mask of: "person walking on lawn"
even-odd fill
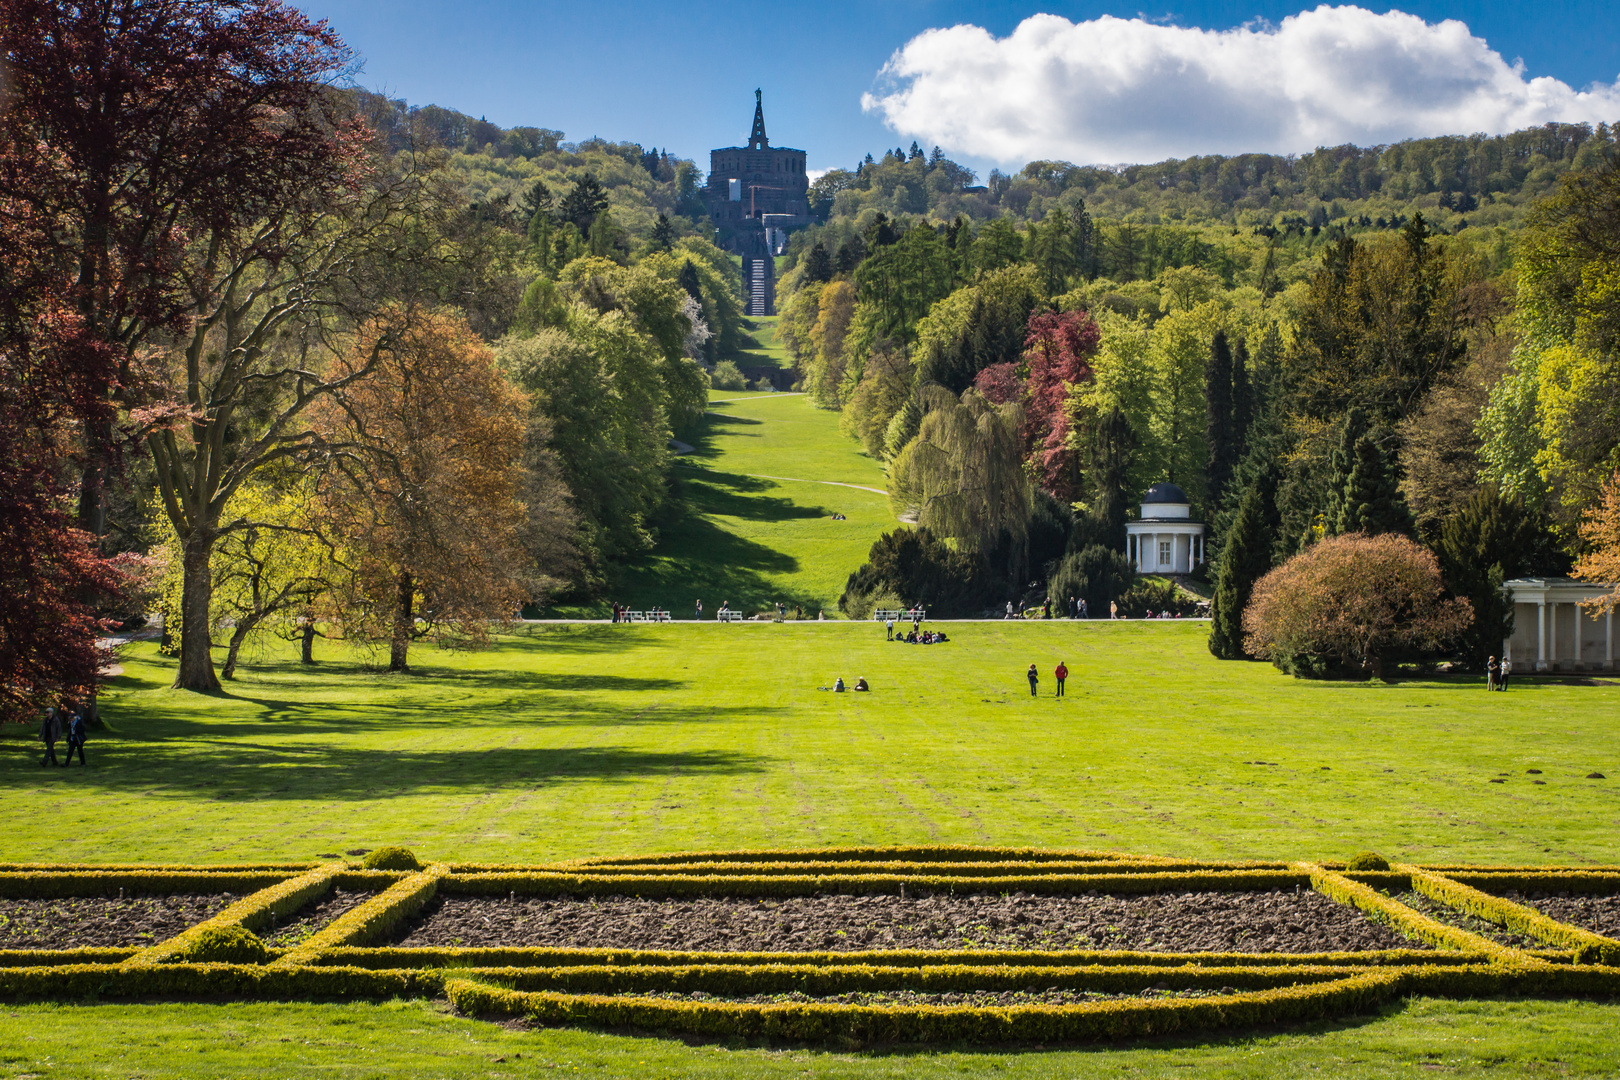
[[[61,763],[65,766],[70,765],[76,749],[79,756],[81,767],[85,767],[84,747],[86,732],[86,725],[82,711],[76,708],[72,713],[67,726],[66,736],[68,745],[65,760]]]
[[[1037,666],[1032,663],[1027,672],[1027,676],[1032,697],[1037,695],[1038,689],[1038,673]]]
[[[62,734],[62,725],[56,706],[50,706],[46,711],[38,736],[45,745],[45,753],[41,761],[42,766],[59,764],[55,751],[55,744]]]
[[[1060,661],[1054,672],[1056,683],[1055,697],[1061,697],[1065,696],[1065,681],[1068,675],[1068,669],[1064,663]]]

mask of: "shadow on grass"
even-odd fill
[[[681,438],[694,447],[692,451],[682,456],[683,459],[718,457],[723,453],[713,442],[718,435],[762,437],[762,432],[747,432],[735,429],[763,427],[767,421],[720,412],[707,412],[698,424],[682,433]]]

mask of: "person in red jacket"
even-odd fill
[[[1061,697],[1065,695],[1064,687],[1068,672],[1066,665],[1060,661],[1056,668],[1054,673],[1056,682],[1056,687],[1055,696]]]

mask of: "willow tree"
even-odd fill
[[[958,400],[939,387],[925,388],[924,414],[917,436],[905,446],[891,466],[891,502],[902,517],[914,514],[917,522],[938,535],[954,539],[969,550],[985,551],[1005,535],[1018,544],[1025,539],[1032,510],[1032,488],[1023,467],[1023,409],[1015,401],[996,406],[975,389],[966,390]]]

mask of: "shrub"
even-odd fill
[[[1047,593],[1056,601],[1065,602],[1069,596],[1086,599],[1091,618],[1107,617],[1109,604],[1127,593],[1135,579],[1135,572],[1129,560],[1121,553],[1103,545],[1093,544],[1071,553],[1063,559],[1049,580]]]
[[[722,360],[716,364],[709,376],[711,389],[726,391],[741,391],[747,388],[747,379],[735,363],[729,360]]]
[[[1296,675],[1324,673],[1346,667],[1380,678],[1387,659],[1442,649],[1457,639],[1472,621],[1473,611],[1466,599],[1447,599],[1436,557],[1406,537],[1390,534],[1372,536],[1356,533],[1329,538],[1311,546],[1261,578],[1243,617],[1246,651]]]
[[[871,613],[875,600],[888,594],[925,606],[931,615],[942,617],[976,613],[986,603],[979,559],[951,548],[925,528],[912,529],[898,529],[879,538],[870,549],[868,562],[851,574],[839,602],[839,609],[857,618]]]
[[[1146,579],[1137,581],[1117,599],[1122,616],[1133,618],[1141,617],[1150,611],[1156,614],[1168,613],[1184,617],[1196,614],[1197,602],[1180,591],[1173,582],[1162,579]]]
[[[370,853],[364,858],[362,865],[365,869],[397,871],[419,871],[423,865],[409,849],[397,846],[386,846]]]
[[[1373,852],[1362,852],[1351,858],[1348,862],[1346,868],[1351,871],[1386,871],[1390,869],[1390,863],[1382,856]]]
[[[201,930],[184,950],[171,957],[174,962],[197,963],[265,963],[269,958],[269,953],[262,940],[250,931],[240,926],[211,926]]]

